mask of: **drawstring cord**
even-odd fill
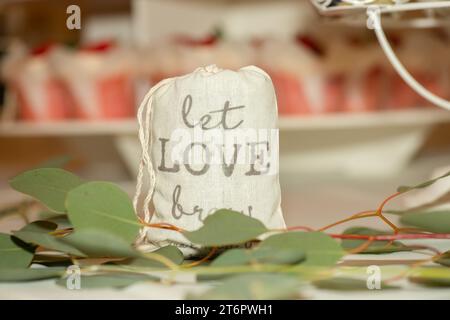
[[[156,91],[174,81],[175,78],[169,78],[161,81],[151,88],[145,96],[139,107],[137,114],[137,117],[139,125],[139,138],[142,150],[141,159],[139,165],[137,177],[136,190],[133,201],[133,205],[136,213],[138,213],[138,205],[143,189],[145,170],[149,180],[149,189],[143,203],[144,213],[144,223],[149,224],[152,217],[149,207],[152,199],[156,184],[156,176],[150,156],[152,145],[152,129],[150,125],[152,121],[153,111],[153,98]],[[200,72],[207,74],[214,74],[222,70],[215,65],[209,65],[209,66],[197,68],[193,73]],[[149,227],[144,225],[140,233],[137,243],[143,243]]]
[[[144,223],[150,223],[151,217],[149,206],[153,195],[156,183],[156,177],[150,156],[152,141],[152,128],[150,128],[153,112],[153,97],[157,90],[173,81],[173,78],[169,78],[161,81],[150,89],[144,98],[138,109],[137,117],[139,126],[139,138],[142,150],[141,160],[140,160],[137,177],[136,190],[133,201],[133,205],[137,214],[138,211],[138,203],[141,196],[144,182],[144,168],[149,179],[149,189],[146,197],[145,197],[143,206],[144,210]],[[139,237],[138,242],[142,242],[146,235],[148,227],[144,225]]]

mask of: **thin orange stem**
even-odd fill
[[[63,236],[67,234],[72,232],[73,230],[73,228],[65,228],[67,229],[62,229],[53,231],[48,234],[53,235],[57,237],[59,236]]]
[[[365,250],[375,241],[374,237],[369,237],[371,238],[367,239],[368,240],[356,248],[353,249],[348,251],[349,254],[357,254],[364,251]]]
[[[422,230],[418,228],[409,227],[407,228],[398,228],[398,233],[406,233],[411,232],[418,233],[422,233],[426,234],[427,232]]]
[[[395,234],[399,233],[399,228],[383,215],[383,212],[382,214],[385,205],[391,200],[402,194],[401,192],[397,192],[384,199],[383,201],[378,208],[376,212],[376,215],[384,222],[392,228]]]
[[[141,224],[142,224],[148,227],[154,228],[158,228],[175,231],[182,232],[185,230],[181,228],[168,223],[148,223],[144,221],[141,219],[139,219]]]
[[[217,249],[217,247],[212,247],[212,248],[208,254],[200,260],[192,262],[192,263],[187,264],[182,267],[187,268],[188,268],[196,266],[208,260],[216,253]]]
[[[353,215],[348,218],[340,220],[334,223],[328,225],[317,230],[320,231],[324,231],[340,224],[354,220],[364,218],[376,216],[378,215],[372,211],[370,213],[368,212],[361,212],[357,214]]]
[[[381,213],[379,213],[377,212],[376,216],[377,216],[384,222],[392,228],[395,234],[400,233],[398,232],[399,228],[389,220]]]
[[[398,196],[402,194],[403,193],[397,192],[384,199],[383,201],[378,208],[376,212],[379,213],[381,213],[382,212],[384,207],[389,201]]]

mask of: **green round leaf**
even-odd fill
[[[121,238],[130,244],[135,240],[141,226],[134,211],[133,206],[127,194],[114,184],[106,182],[91,182],[82,185],[70,191],[67,196],[66,203],[69,219],[77,232],[85,229],[103,231]]]
[[[184,236],[189,240],[194,243],[205,246],[222,246],[245,243],[256,238],[260,235],[268,231],[268,230],[261,221],[238,212],[225,209],[221,209],[207,217],[204,221],[204,225],[199,229],[195,231],[187,231],[183,232]]]
[[[426,286],[433,287],[450,287],[450,268],[440,267],[426,267],[422,268],[419,268],[413,271],[409,278],[411,282]]]
[[[413,186],[401,186],[397,188],[397,191],[401,193],[407,192],[414,189],[419,189],[427,187],[433,184],[439,180],[450,176],[450,171],[438,177],[421,183]]]
[[[301,265],[312,266],[330,266],[335,265],[338,260],[344,255],[344,253],[338,242],[322,232],[286,232],[273,235],[261,242],[259,246],[261,248],[270,248],[273,250],[293,249],[306,253],[306,261]]]
[[[158,281],[160,280],[157,277],[148,275],[132,274],[105,274],[85,276],[81,276],[80,281],[80,289],[108,288],[124,288],[139,282]],[[56,283],[60,286],[67,287],[67,278],[60,278]]]
[[[257,249],[234,249],[228,250],[223,253],[211,263],[211,266],[233,266],[259,264],[272,264],[287,265],[299,263],[305,259],[305,254],[301,251],[296,249],[288,248],[277,250],[270,248],[261,248]]]
[[[58,225],[52,222],[48,221],[37,220],[30,223],[22,227],[19,231],[29,232],[44,233],[48,233],[56,230]]]
[[[400,222],[405,225],[417,227],[422,229],[428,231],[436,233],[450,233],[450,211],[432,211],[428,212],[412,212],[403,214],[400,219]]]
[[[399,241],[395,241],[391,243],[388,241],[374,241],[365,250],[359,253],[370,254],[381,254],[397,252],[404,251],[410,251],[414,249],[405,245]],[[382,235],[391,234],[388,232],[382,231],[374,229],[363,227],[352,227],[346,230],[345,230],[343,234],[364,235]],[[343,239],[342,242],[342,247],[346,250],[351,250],[359,247],[368,241],[367,240],[347,239]]]
[[[450,251],[446,251],[446,252],[442,254],[439,258],[435,260],[435,262],[444,266],[450,267]]]
[[[184,258],[183,254],[177,247],[169,245],[161,248],[152,252],[153,253],[166,257],[170,260],[175,264],[179,265],[183,262]],[[129,259],[125,261],[118,262],[118,264],[125,264],[131,266],[143,267],[156,268],[166,268],[166,266],[160,262],[147,257],[139,257],[137,258]]]
[[[65,268],[61,267],[54,267],[50,268],[27,268],[5,269],[1,269],[0,276],[0,282],[7,282],[30,281],[42,280],[46,279],[60,277],[65,273]]]
[[[25,242],[30,243],[41,246],[47,249],[53,250],[69,254],[75,256],[84,257],[82,256],[86,256],[81,252],[75,248],[65,243],[59,238],[53,236],[48,233],[55,230],[57,226],[56,224],[51,222],[45,221],[36,221],[26,226],[19,231],[14,232],[14,236],[20,239]]]
[[[198,296],[192,296],[189,298],[204,300],[227,300],[231,299],[236,300],[255,300],[278,299],[284,299],[297,298],[299,294],[299,290],[301,283],[297,278],[289,275],[279,274],[271,274],[258,273],[254,274],[250,274],[240,275],[228,278],[220,285],[212,289],[207,291],[203,294]]]
[[[16,190],[31,196],[40,201],[50,209],[50,210],[61,213],[66,211],[65,205],[65,201],[67,193],[74,188],[82,184],[83,182],[79,177],[65,170],[56,168],[41,168],[27,171],[10,180],[10,186]]]
[[[141,257],[140,253],[131,247],[131,245],[121,237],[115,234],[109,233],[102,230],[92,228],[90,229],[83,229],[75,232],[61,239],[62,242],[75,248],[89,257],[103,257],[116,258]]]
[[[313,284],[316,287],[320,289],[332,290],[345,291],[368,291],[367,281],[361,279],[341,277],[334,277],[336,278],[323,279],[314,281]],[[399,289],[399,287],[388,285],[384,283],[380,283],[382,290],[389,289]]]
[[[29,251],[19,240],[15,238],[8,234],[0,234],[0,270],[6,269],[23,268],[28,267],[32,260],[35,253]],[[1,274],[4,271],[0,271]]]

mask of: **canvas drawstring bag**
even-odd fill
[[[163,80],[149,90],[138,110],[139,137],[142,148],[142,156],[139,168],[134,205],[137,213],[143,212],[145,223],[168,223],[187,230],[195,230],[201,227],[205,218],[219,209],[226,208],[257,218],[269,228],[285,228],[280,205],[280,191],[278,169],[278,153],[277,106],[275,93],[270,77],[262,70],[253,66],[244,67],[237,71],[223,70],[213,65],[199,68],[190,74]],[[187,257],[197,254],[201,248],[191,243],[180,233],[170,230],[146,227],[142,229],[140,241],[156,247],[174,245],[180,248]]]

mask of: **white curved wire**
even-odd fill
[[[428,90],[423,86],[409,73],[398,59],[386,37],[386,36],[382,28],[381,19],[381,12],[395,12],[394,6],[390,7],[387,9],[383,9],[378,6],[372,6],[367,9],[367,13],[378,40],[384,52],[394,68],[406,83],[412,88],[421,96],[435,105],[445,109],[450,110],[450,102],[436,95]],[[445,1],[441,2],[429,2],[427,8],[437,8],[450,7],[450,1]],[[423,9],[423,5],[427,3],[417,3],[418,6],[413,7],[411,5],[406,8],[400,9],[404,5],[399,6],[398,12],[399,11],[419,9]]]

